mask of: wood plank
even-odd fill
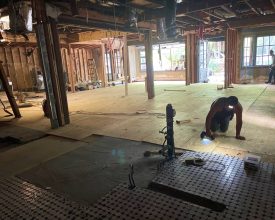
[[[105,46],[103,43],[101,46],[101,55],[100,53],[101,59],[101,68],[102,74],[101,72],[102,79],[102,83],[104,87],[106,87],[108,83],[106,82],[108,81],[107,78],[105,64]]]
[[[15,117],[18,118],[22,117],[14,97],[10,86],[8,81],[7,76],[4,71],[4,69],[2,65],[2,62],[0,62],[0,79],[9,101]]]
[[[85,80],[84,65],[84,63],[82,51],[84,49],[78,49],[79,63],[80,70],[81,80],[83,83]]]
[[[151,99],[155,97],[154,84],[154,77],[153,62],[152,45],[152,31],[150,30],[145,33],[145,47],[146,65],[147,83],[148,99]]]
[[[83,58],[84,70],[84,75],[85,81],[88,81],[88,73],[87,58],[87,49],[82,49]]]
[[[15,75],[18,87],[18,91],[22,91],[22,90],[24,87],[24,81],[22,71],[22,69],[19,58],[18,48],[11,48],[12,55],[14,67],[16,75]]]
[[[76,80],[75,69],[75,62],[73,57],[74,55],[73,50],[70,45],[69,43],[69,48],[68,53],[67,62],[69,62],[70,66],[69,68],[70,72],[69,77],[70,75],[71,81],[70,80],[71,85],[71,88],[72,92],[75,92],[75,84]]]
[[[23,49],[22,47],[18,47],[19,60],[21,67],[21,73],[23,76],[24,83],[23,90],[26,90],[28,87],[28,82],[27,77],[28,79],[28,73],[26,67],[27,66],[26,62],[25,55],[23,55]]]
[[[128,77],[129,73],[128,68],[128,51],[127,40],[127,36],[124,36],[123,39],[123,63],[124,75],[125,91],[125,96],[128,96]]]
[[[18,90],[18,85],[17,81],[16,74],[14,66],[14,64],[11,51],[11,47],[7,47],[5,50],[6,52],[7,60],[7,64],[9,67],[11,80],[13,84],[13,90]]]
[[[80,71],[79,62],[78,49],[73,49],[74,54],[75,70],[76,79],[76,83],[80,82],[81,78]]]

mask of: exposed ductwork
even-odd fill
[[[137,28],[138,17],[137,10],[138,9],[133,8],[129,8],[128,11],[128,19],[127,26],[131,27],[132,28]]]
[[[177,35],[176,24],[176,14],[177,4],[177,0],[167,0],[166,3],[166,14],[165,18],[166,24],[166,32],[167,38],[176,38],[178,34]]]
[[[10,30],[10,32],[17,34],[20,34],[32,31],[32,10],[30,1],[20,1],[16,2],[10,1],[8,6],[9,10]]]
[[[165,40],[166,38],[166,27],[165,18],[159,18],[161,19],[157,19],[157,35],[160,40]]]

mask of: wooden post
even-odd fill
[[[20,47],[16,48],[18,49],[19,60],[21,67],[21,74],[23,75],[24,85],[25,90],[27,88],[26,75],[24,69],[25,71],[25,65],[23,63],[23,59],[22,59]]]
[[[191,59],[190,55],[191,53],[191,49],[190,34],[187,34],[186,39],[186,57],[185,55],[186,63],[186,85],[190,85],[190,80],[191,82],[190,78],[191,72],[191,64],[190,59]]]
[[[57,118],[56,105],[52,82],[51,78],[49,61],[46,47],[45,38],[44,32],[42,24],[37,24],[36,28],[37,36],[37,40],[40,52],[40,55],[41,65],[43,69],[43,76],[45,84],[46,92],[46,98],[47,98],[50,110],[50,115],[51,127],[54,128],[58,128],[59,126],[58,120]]]
[[[22,117],[21,116],[20,112],[14,97],[11,88],[10,88],[8,80],[4,72],[4,67],[3,69],[2,61],[0,61],[0,79],[9,101],[15,117],[18,118]]]
[[[64,115],[62,103],[62,100],[59,81],[60,77],[58,74],[58,65],[62,65],[56,58],[57,55],[54,50],[56,49],[55,46],[54,37],[52,31],[52,26],[49,21],[46,12],[46,8],[44,0],[32,0],[33,17],[37,19],[36,31],[37,37],[38,47],[40,51],[40,60],[43,68],[45,85],[46,89],[46,94],[50,111],[50,116],[51,124],[52,128],[57,128],[64,124]]]
[[[65,124],[69,124],[70,123],[68,106],[66,90],[64,73],[63,68],[61,54],[61,50],[59,42],[59,37],[57,31],[57,26],[55,20],[51,19],[50,20],[51,34],[53,39],[53,43],[55,59],[56,66],[57,70],[58,80],[58,85],[60,92],[61,102],[63,113],[64,120]]]
[[[186,53],[187,64],[186,73],[186,85],[190,85],[190,83],[195,83],[198,81],[197,72],[197,48],[197,39],[195,34],[187,34]]]
[[[65,122],[64,121],[63,112],[63,108],[61,100],[61,93],[59,85],[59,78],[57,69],[57,65],[59,65],[56,61],[54,50],[53,40],[53,36],[51,30],[51,26],[47,19],[47,22],[43,23],[45,38],[46,48],[48,56],[49,62],[50,72],[53,88],[53,94],[54,92],[56,110],[59,126],[63,126]]]
[[[123,38],[124,45],[123,50],[123,60],[124,74],[125,90],[125,96],[128,96],[128,74],[129,76],[128,71],[128,49],[127,40],[127,36],[126,34]]]
[[[46,86],[46,91],[47,99],[49,104],[50,112],[50,116],[52,128],[56,128],[65,124],[69,124],[69,116],[67,98],[65,88],[64,76],[60,49],[59,38],[57,32],[57,28],[55,20],[47,16],[46,9],[45,0],[32,0],[33,17],[35,18],[37,22],[36,29],[38,42],[40,53],[40,58],[44,71],[44,79]]]
[[[15,61],[13,52],[12,47],[10,47],[11,57],[11,62],[13,65],[14,72],[15,74],[14,75],[16,82],[17,91],[21,91],[21,89],[18,82],[18,77],[15,65]]]
[[[101,54],[102,62],[101,60],[102,64],[101,69],[102,69],[102,73],[103,79],[102,77],[104,86],[105,87],[108,85],[107,80],[108,82],[107,78],[105,66],[105,45],[103,44],[101,44]]]
[[[150,30],[145,32],[145,46],[146,64],[147,84],[148,94],[148,99],[151,99],[155,97],[154,84],[154,77],[153,64],[152,47],[152,31]]]
[[[75,92],[75,71],[76,73],[75,66],[74,58],[73,48],[72,50],[70,43],[69,46],[68,53],[69,59],[70,69],[71,83],[70,81],[71,85],[71,91],[74,92]]]

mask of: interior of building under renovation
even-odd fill
[[[158,219],[223,220],[270,220],[275,218],[275,57],[275,0],[65,0],[0,0],[0,219],[10,220],[49,219],[85,219],[154,220]]]

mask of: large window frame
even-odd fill
[[[161,44],[153,45],[152,49],[154,50],[152,51],[153,57],[153,61],[154,71],[161,72],[177,71],[181,71],[185,69],[184,65],[185,53],[185,44],[175,43],[170,43],[168,44]],[[141,72],[145,72],[146,70],[146,60],[145,51],[144,47],[140,47],[139,50],[139,68]]]
[[[245,67],[249,67],[253,66],[253,37],[249,36],[247,36],[243,38],[243,47],[242,62],[242,66]]]
[[[242,67],[245,68],[262,67],[266,67],[272,64],[272,59],[268,52],[272,49],[275,53],[275,33],[266,33],[268,34],[255,35],[251,35],[243,36],[242,41],[242,54],[241,59]]]

